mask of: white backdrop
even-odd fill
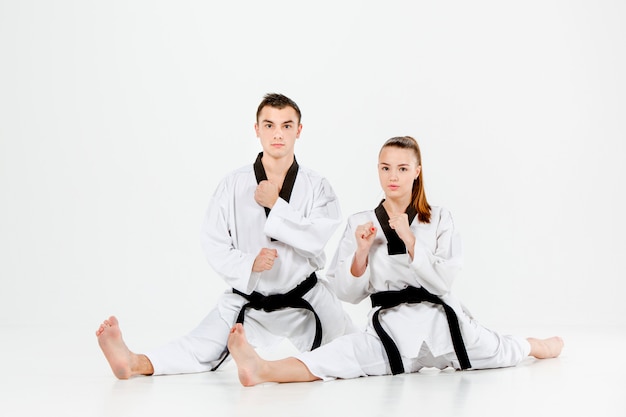
[[[485,324],[626,324],[624,254],[626,250],[624,211],[626,84],[626,4],[618,1],[431,2],[421,1],[319,1],[313,2],[265,1],[0,1],[0,324],[16,325],[64,322],[94,328],[112,313],[129,323],[169,323],[187,330],[202,318],[226,286],[206,263],[199,242],[199,227],[209,198],[221,177],[234,168],[252,162],[260,148],[253,129],[256,107],[266,92],[282,92],[295,100],[303,110],[303,132],[296,149],[298,161],[328,176],[340,198],[344,215],[374,207],[381,197],[375,167],[379,147],[389,136],[412,135],[422,144],[423,170],[429,201],[450,208],[464,240],[466,263],[454,290]],[[326,248],[329,262],[344,224]],[[360,320],[368,305],[346,307]]]

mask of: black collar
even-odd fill
[[[375,210],[375,213],[387,240],[388,253],[389,255],[406,254],[406,246],[395,231],[389,225],[389,216],[383,205],[384,200],[383,199]],[[408,218],[409,225],[412,223],[417,214],[416,208],[411,204],[407,207],[406,211]]]
[[[294,186],[299,167],[294,155],[294,161],[288,170],[279,193],[279,197],[288,202],[290,201],[290,197]],[[260,152],[257,157],[254,163],[254,170],[257,184],[264,180],[267,180],[267,176],[263,165],[261,161],[264,152]],[[268,216],[270,212],[269,208],[265,207],[266,216]]]

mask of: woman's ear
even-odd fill
[[[421,172],[421,165],[417,167],[417,170],[416,175],[414,179],[415,180],[417,180],[419,176],[419,175]]]

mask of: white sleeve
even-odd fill
[[[325,246],[341,222],[341,213],[338,199],[327,180],[322,179],[314,191],[314,197],[313,206],[310,213],[306,216],[280,197],[272,208],[265,224],[264,231],[266,235],[290,246],[301,255],[308,258],[323,255]]]
[[[259,273],[252,273],[252,267],[257,254],[245,253],[234,247],[228,224],[229,214],[232,209],[229,205],[232,200],[232,191],[224,179],[218,187],[211,200],[205,216],[201,231],[201,240],[203,249],[209,264],[217,273],[221,275],[228,285],[240,289],[248,289],[253,276]]]
[[[356,250],[355,231],[349,220],[345,230],[326,275],[332,289],[340,300],[354,304],[358,304],[362,300],[370,295],[369,288],[370,269],[368,264],[363,275],[359,277],[355,277],[351,272],[352,261]]]
[[[414,256],[411,267],[416,273],[419,284],[435,295],[444,295],[450,291],[453,282],[462,265],[462,250],[460,237],[454,226],[453,220],[449,211],[442,209],[440,218],[430,220],[438,222],[437,229],[437,238],[435,251],[433,252],[425,245],[416,239],[414,251]]]

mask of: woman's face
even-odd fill
[[[412,190],[414,181],[419,175],[421,168],[418,164],[416,155],[413,150],[401,148],[393,146],[386,146],[380,151],[378,166],[379,178],[381,186],[387,198],[392,199],[411,197]]]

